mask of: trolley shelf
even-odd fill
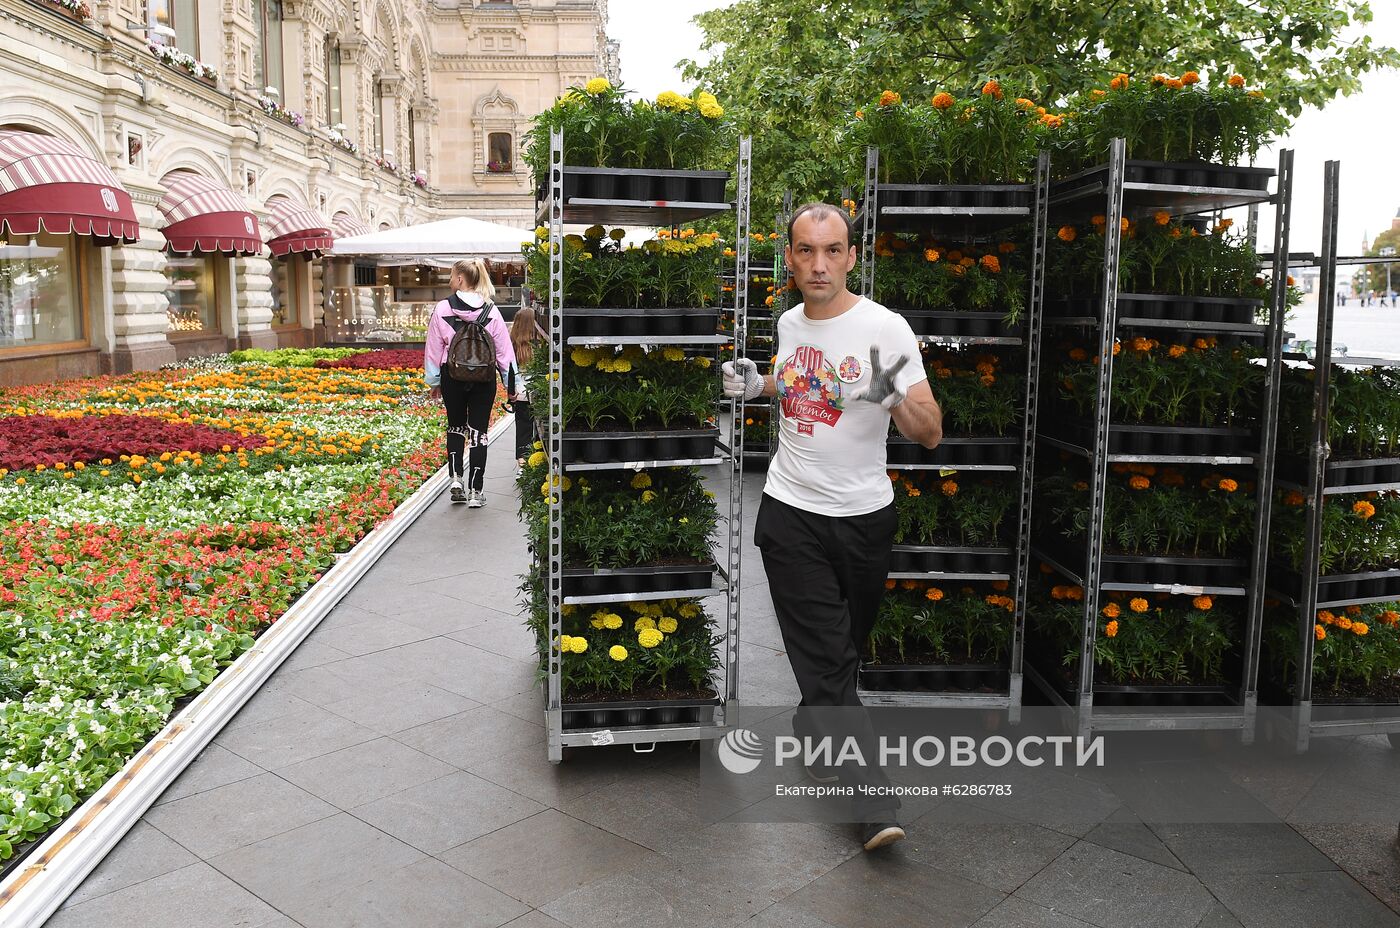
[[[564,605],[583,605],[616,602],[637,602],[670,599],[681,599],[704,598],[728,592],[729,588],[727,584],[717,584],[703,589],[654,591],[619,594],[608,594],[564,597],[562,601]]]
[[[728,457],[709,457],[711,458],[657,460],[593,463],[567,463],[563,465],[566,472],[605,471],[612,470],[639,470],[659,467],[710,466],[728,462]]]
[[[651,335],[649,336],[574,336],[566,340],[567,345],[589,347],[600,346],[647,345],[664,345],[683,346],[692,345],[715,346],[730,344],[733,340],[733,335],[677,336]]]
[[[1107,455],[1107,460],[1111,463],[1158,463],[1181,464],[1239,465],[1249,465],[1255,462],[1256,456],[1166,455],[1116,453]],[[1048,444],[1077,455],[1092,459],[1092,452],[1082,446],[1041,433],[1037,437]]]

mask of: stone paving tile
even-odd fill
[[[1239,874],[1217,877],[1202,873],[1202,878],[1213,893],[1238,919],[1245,928],[1318,928],[1322,926],[1364,926],[1368,928],[1393,928],[1400,925],[1400,915],[1388,908],[1345,872],[1333,871],[1285,874]]]
[[[201,858],[207,859],[223,853],[334,815],[335,807],[277,775],[266,773],[206,791],[153,808],[147,813],[146,821],[166,835]]]
[[[836,928],[832,924],[810,913],[791,907],[787,902],[779,902],[761,912],[745,924],[745,928]]]
[[[595,881],[626,871],[656,872],[664,859],[650,850],[550,808],[436,856],[453,867],[532,906],[541,907]],[[551,910],[548,914],[571,925],[574,921]],[[607,903],[605,907],[615,913],[618,903]]]
[[[433,637],[433,633],[416,626],[347,605],[341,605],[312,634],[312,640],[336,648],[349,656],[357,656]]]
[[[545,757],[545,730],[538,721],[531,723],[500,710],[493,705],[478,706],[398,732],[393,736],[399,741],[457,767],[466,769],[479,759],[486,745],[495,750],[535,747],[541,758]]]
[[[1300,834],[1391,908],[1400,913],[1400,847],[1397,843],[1397,829],[1388,825],[1331,824],[1323,825],[1300,825],[1293,826]]]
[[[278,775],[343,810],[349,810],[451,774],[455,768],[387,737],[353,746],[278,769]]]
[[[265,772],[262,768],[231,752],[215,743],[210,743],[198,756],[157,799],[156,806],[224,785],[257,776]]]
[[[1195,928],[1243,928],[1240,921],[1224,904],[1217,901],[1211,912],[1198,924]]]
[[[568,928],[561,923],[538,910],[533,910],[506,924],[505,928]]]
[[[341,813],[210,859],[209,863],[231,879],[298,922],[325,903],[355,893],[373,880],[389,877],[394,871],[429,858],[420,852],[348,814]]]
[[[979,812],[974,815],[952,803],[941,803],[907,826],[907,839],[900,847],[903,858],[1009,893],[1014,891],[1057,858],[1076,841],[1073,837],[1037,826]]]
[[[1006,899],[981,918],[972,924],[971,928],[1097,928],[1090,923],[1026,901],[1013,896]]]
[[[300,923],[307,928],[475,928],[497,928],[529,910],[527,906],[471,878],[435,859],[427,859],[376,877],[298,912]]]
[[[905,859],[895,847],[877,854],[862,853],[783,900],[784,904],[816,916],[840,928],[867,928],[872,925],[917,925],[932,928],[963,928],[984,915],[1006,897],[1001,892],[950,873],[940,872]]]
[[[377,733],[317,707],[310,706],[301,713],[257,725],[248,725],[222,731],[214,742],[265,769],[274,769],[316,757],[379,737]]]
[[[695,883],[675,873],[657,873],[645,870],[618,873],[574,890],[542,907],[545,913],[573,928],[725,928],[742,924],[768,904],[766,900],[748,900]]]
[[[402,790],[386,797],[355,808],[352,814],[364,821],[428,854],[438,854],[542,811],[541,804],[463,771],[459,771],[444,777]]]
[[[363,694],[328,703],[324,709],[383,735],[397,735],[421,726],[477,707],[477,702],[420,681],[409,681],[385,691]]]
[[[1016,897],[1107,928],[1194,928],[1215,904],[1211,894],[1194,876],[1082,841],[1068,850],[1016,892]]]
[[[451,633],[448,637],[475,647],[516,660],[531,661],[535,660],[535,638],[533,632],[527,628],[517,615],[508,615],[492,610],[493,614],[484,623]]]
[[[657,848],[674,864],[672,870],[715,891],[735,887],[747,898],[776,902],[797,891],[862,852],[855,842],[814,825],[802,823],[740,823],[720,822],[676,840],[668,847]]]
[[[196,863],[200,860],[192,853],[143,820],[131,830],[85,880],[77,890],[64,901],[63,908],[70,908],[111,892],[117,891]]]
[[[1229,824],[1198,824],[1155,826],[1153,830],[1187,868],[1196,874],[1289,873],[1338,869],[1336,864],[1285,823],[1233,823]]]
[[[204,862],[191,865],[120,890],[99,896],[83,904],[59,910],[45,924],[47,928],[114,928],[139,925],[143,928],[259,928],[276,924],[280,914],[275,908]]]

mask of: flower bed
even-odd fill
[[[183,71],[197,78],[213,83],[218,82],[219,74],[217,67],[203,63],[191,55],[173,47],[154,43],[149,43],[148,50],[152,55],[166,65]]]
[[[565,305],[573,309],[600,307],[631,308],[685,308],[715,306],[720,294],[717,278],[722,248],[717,234],[684,229],[674,235],[666,229],[640,247],[622,248],[623,230],[594,225],[581,234],[564,236]],[[535,280],[549,279],[548,229],[539,226],[534,241],[523,244],[529,278]]]
[[[26,438],[27,446],[7,451],[12,466],[0,481],[0,700],[0,861],[42,836],[117,771],[179,707],[241,653],[343,553],[385,518],[441,465],[441,410],[413,403],[422,393],[420,356],[411,370],[360,371],[278,368],[246,363],[229,370],[174,370],[14,389],[0,393],[0,435]]]

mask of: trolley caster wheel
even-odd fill
[[[1390,744],[1393,749],[1400,750],[1400,732],[1390,732],[1387,736]]]

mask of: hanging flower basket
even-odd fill
[[[211,84],[217,84],[219,75],[217,69],[198,60],[192,56],[175,48],[154,43],[148,43],[148,49],[152,55],[164,64]]]

